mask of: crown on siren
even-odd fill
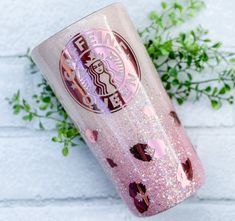
[[[92,53],[87,57],[89,57],[86,61],[85,65],[86,67],[90,67],[93,63],[99,60],[102,60],[103,59],[103,55],[101,54],[96,54]]]

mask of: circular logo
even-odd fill
[[[60,71],[63,82],[67,90],[76,102],[84,108],[90,111],[97,113],[115,112],[123,108],[132,100],[138,89],[140,78],[140,70],[138,62],[134,53],[127,41],[120,35],[114,31],[102,29],[94,29],[83,33],[79,33],[72,38],[66,45],[61,54],[60,61]]]

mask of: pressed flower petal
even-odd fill
[[[176,126],[180,126],[181,124],[181,122],[179,118],[178,117],[177,113],[175,111],[171,111],[170,114],[170,115],[174,120],[174,122]]]
[[[152,160],[151,154],[150,156],[148,151],[147,150],[148,146],[147,144],[143,144],[139,143],[135,145],[131,148],[130,147],[130,152],[132,153],[134,157],[140,160],[144,161],[148,161],[148,162]]]
[[[114,168],[112,167],[117,167],[117,165],[112,159],[108,158],[106,158],[106,159],[110,166],[110,167]]]
[[[134,199],[134,203],[137,209],[140,213],[145,213],[143,212],[147,211],[149,206],[147,204],[144,200],[139,201],[136,199]],[[150,200],[148,199],[147,199],[148,201]]]
[[[129,195],[133,198],[135,198],[136,194],[137,196],[138,190],[136,183],[134,182],[135,183],[130,183],[129,186]]]
[[[96,142],[98,138],[98,131],[89,129],[88,128],[85,132],[85,135],[88,140],[92,143],[96,143]]]
[[[192,181],[193,177],[193,171],[191,162],[189,158],[183,163],[182,162],[182,166],[184,171],[186,175],[188,180]]]
[[[150,201],[148,196],[146,194],[146,187],[142,183],[138,183],[134,182],[129,184],[129,193],[132,198],[134,198],[134,204],[137,209],[140,213],[143,213],[148,210],[149,204],[150,206]]]

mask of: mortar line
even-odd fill
[[[122,200],[117,196],[108,196],[106,197],[84,197],[72,198],[73,197],[63,198],[59,199],[59,198],[37,199],[38,198],[32,199],[10,199],[0,200],[0,208],[5,207],[37,207],[58,206],[74,206],[82,204],[84,206],[94,205],[94,204],[107,206],[105,205],[118,205],[123,204]],[[215,199],[209,198],[201,199],[196,197],[189,200],[183,205],[192,205],[209,204],[218,205],[216,204],[234,205],[235,207],[235,199],[228,199],[224,198],[220,199]]]

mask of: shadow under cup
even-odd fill
[[[82,19],[54,35],[35,48],[32,53],[33,58],[57,97],[84,138],[87,144],[115,186],[119,194],[133,212],[139,216],[149,216],[164,211],[194,194],[204,181],[204,172],[200,161],[193,147],[184,130],[172,104],[150,59],[127,13],[122,5],[118,3],[104,8]]]

